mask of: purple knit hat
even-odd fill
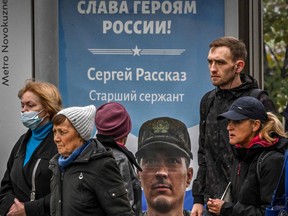
[[[116,102],[110,102],[102,105],[97,109],[95,119],[95,123],[97,130],[97,134],[107,135],[112,137],[116,140],[118,140],[126,136],[130,133],[132,125],[130,116],[129,115],[125,108],[120,104]]]

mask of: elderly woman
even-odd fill
[[[97,140],[101,142],[106,148],[111,148],[114,156],[123,178],[125,186],[128,192],[128,197],[133,210],[135,215],[139,216],[142,212],[141,205],[141,184],[138,178],[137,174],[135,170],[136,168],[140,171],[142,171],[141,167],[137,162],[132,152],[129,151],[126,147],[127,138],[132,128],[132,124],[130,116],[124,106],[119,103],[115,102],[110,102],[102,105],[97,109],[95,119],[95,125],[97,129]]]
[[[230,216],[251,216],[264,215],[265,207],[271,203],[273,191],[275,190],[282,169],[284,158],[283,154],[288,145],[287,134],[285,134],[283,126],[277,117],[271,113],[266,113],[263,104],[258,100],[252,97],[245,96],[238,99],[233,103],[228,111],[218,116],[219,120],[224,119],[228,119],[228,124],[227,129],[229,133],[229,142],[234,147],[236,159],[232,167],[231,180],[231,190],[232,200],[228,201],[217,199],[210,199],[207,203],[210,212],[217,215]],[[279,194],[284,194],[284,185],[282,181],[279,190]],[[262,162],[258,161],[261,157]]]
[[[50,197],[50,190],[49,185],[52,174],[48,167],[50,159],[57,153],[57,149],[53,139],[52,124],[51,120],[62,108],[62,102],[60,94],[58,90],[53,84],[45,82],[40,82],[29,80],[22,89],[19,89],[18,96],[21,102],[21,120],[24,126],[28,128],[27,132],[21,136],[13,148],[7,163],[7,169],[1,182],[0,195],[0,215],[37,216],[46,216],[50,215],[49,207]]]
[[[57,114],[53,119],[53,124],[54,140],[58,149],[58,154],[51,159],[49,168],[53,171],[53,177],[51,181],[51,215],[55,215],[59,216],[63,215],[76,216],[83,215],[87,216],[91,215],[104,216],[109,215],[118,216],[126,216],[134,215],[130,205],[125,187],[118,167],[114,158],[111,150],[107,150],[98,142],[94,139],[90,139],[93,129],[96,109],[94,105],[82,107],[72,107],[64,109]]]

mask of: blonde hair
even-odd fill
[[[265,123],[261,123],[261,128],[262,128],[259,133],[259,136],[270,143],[274,142],[276,139],[277,138],[273,137],[273,134],[277,134],[279,136],[283,137],[288,138],[288,136],[285,132],[284,128],[281,122],[276,115],[270,112],[268,112],[267,115],[267,120]]]
[[[23,88],[19,90],[18,95],[18,97],[20,100],[25,92],[29,91],[37,95],[40,99],[40,101],[44,108],[50,115],[51,118],[59,112],[62,108],[62,99],[59,91],[56,86],[50,83],[46,82],[42,82],[38,81],[28,80]]]

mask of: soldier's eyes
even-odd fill
[[[180,164],[181,163],[181,159],[179,158],[169,158],[168,161],[169,164]]]
[[[143,164],[147,166],[148,165],[155,165],[157,163],[155,159],[151,158],[147,158],[143,160]]]

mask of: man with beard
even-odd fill
[[[190,212],[183,209],[185,191],[190,184],[193,174],[193,169],[189,165],[192,158],[190,138],[185,124],[178,120],[167,117],[161,117],[147,121],[140,127],[138,139],[138,150],[136,153],[136,157],[143,171],[138,173],[147,202],[147,211],[143,212],[142,216],[189,216]]]

